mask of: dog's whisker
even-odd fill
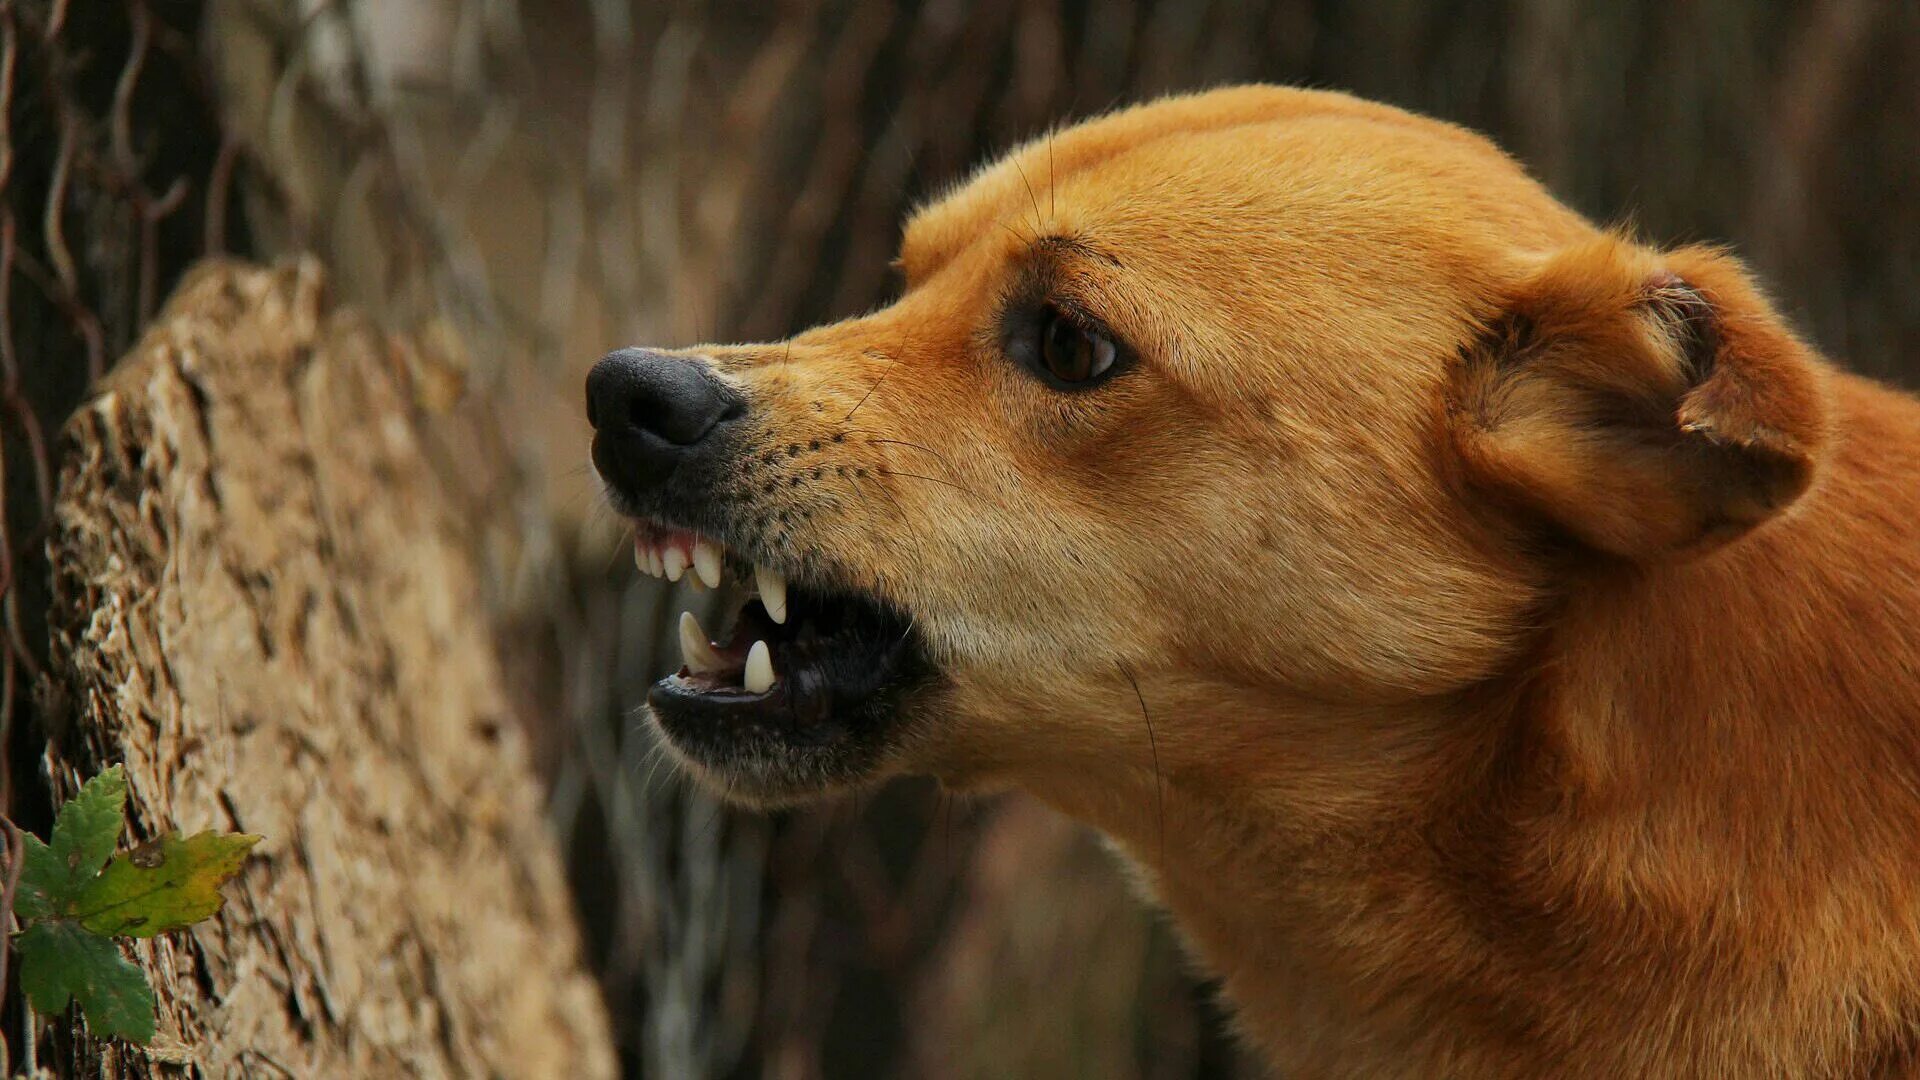
[[[1047,221],[1042,217],[1034,189],[1023,167],[1017,158],[1010,158],[1026,189],[1035,218],[1034,233],[1036,240],[1045,233],[1047,226]]]
[[[916,531],[903,528],[897,534],[906,536],[914,547],[914,557],[919,565],[925,565],[925,554]],[[883,484],[878,489],[894,508],[898,521],[904,524],[909,520],[905,509]],[[864,487],[851,476],[848,478],[862,498],[866,498]],[[896,535],[892,530],[887,535]]]
[[[631,552],[631,545],[626,543],[615,543],[611,548],[601,572],[603,576],[611,573],[623,554]]]
[[[1140,707],[1147,731],[1154,772],[1160,865],[1166,865],[1166,834],[1164,788],[1164,780],[1157,748],[1157,737],[1148,708],[1136,677],[1130,667],[1119,661],[1116,665],[1129,681]]]
[[[1054,152],[1059,128],[1057,124],[1049,128],[1048,137],[1049,195],[1049,221],[1057,220],[1057,171]]]
[[[850,422],[859,409],[865,405],[868,400],[886,379],[899,359],[898,354],[889,355],[886,366],[861,398],[842,420],[843,424]]]
[[[642,794],[651,794],[662,767],[671,759],[664,743],[656,741],[648,750],[648,771],[641,785]],[[667,783],[671,785],[678,782],[680,775],[679,770],[669,770],[667,774]]]
[[[1024,247],[1031,248],[1037,244],[1039,239],[1038,235],[1030,236],[1023,235],[1011,225],[1003,221],[996,221],[997,225],[1009,234]]]
[[[713,808],[706,825],[698,831],[706,842],[711,842],[717,839],[726,807],[732,799],[735,785],[734,777],[730,774],[725,778],[722,797],[713,801]]]
[[[951,465],[944,456],[932,448],[918,443],[905,440],[869,436],[867,440],[870,444],[883,445],[898,445],[918,450],[930,455],[937,461],[950,473],[954,471]]]
[[[884,476],[917,479],[951,488],[977,498],[986,499],[980,493],[959,483],[943,479],[905,471],[886,469],[882,469],[878,472]]]

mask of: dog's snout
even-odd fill
[[[587,418],[596,431],[607,435],[632,437],[661,444],[663,449],[690,446],[701,441],[719,424],[742,410],[738,396],[689,359],[645,349],[627,348],[610,353],[595,364],[587,380]]]

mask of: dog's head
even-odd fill
[[[1687,558],[1738,535],[1788,505],[1809,483],[1824,432],[1820,371],[1727,257],[1699,249],[1662,253],[1592,228],[1483,139],[1453,127],[1335,94],[1250,87],[1167,100],[1067,129],[1027,145],[912,217],[898,258],[906,290],[892,306],[775,344],[614,353],[588,382],[595,460],[616,505],[638,520],[641,563],[762,583],[718,645],[686,625],[687,668],[654,688],[652,713],[682,761],[741,797],[782,800],[909,770],[957,778],[1060,773],[1119,777],[1198,763],[1249,770],[1375,705],[1459,693],[1513,663],[1570,562]]]

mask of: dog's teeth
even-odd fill
[[[636,535],[633,542],[633,553],[635,565],[640,572],[649,572],[648,551],[647,547],[640,537]]]
[[[647,555],[647,569],[649,573],[657,578],[664,577],[664,569],[660,549],[656,546],[650,546]]]
[[[788,615],[785,577],[778,572],[756,563],[754,568],[756,585],[763,606],[776,624],[785,624]]]
[[[687,568],[688,563],[685,551],[677,545],[668,545],[663,557],[665,579],[671,582],[678,582]]]
[[[709,587],[718,587],[721,581],[722,557],[722,550],[718,544],[701,537],[695,543],[693,550],[693,566],[699,580]]]
[[[775,681],[775,675],[772,667],[769,648],[765,640],[755,640],[751,647],[746,660],[743,676],[743,688],[750,693],[764,693],[772,687]]]
[[[697,618],[691,611],[683,611],[679,623],[679,634],[684,664],[692,674],[707,674],[717,672],[724,668],[724,662],[712,645]]]

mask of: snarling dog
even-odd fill
[[[684,767],[741,800],[783,803],[919,772],[961,789],[1019,787],[1114,837],[1236,1004],[1241,1031],[1288,1077],[1875,1076],[1915,1069],[1920,1006],[1920,405],[1830,367],[1797,338],[1734,257],[1709,247],[1657,248],[1589,224],[1474,133],[1338,94],[1252,86],[1163,100],[1036,139],[912,216],[898,257],[905,291],[891,306],[775,344],[613,353],[589,377],[595,460],[616,505],[638,522],[636,557],[656,573],[758,582],[722,640],[684,621],[685,667],[651,691],[652,718]]]

